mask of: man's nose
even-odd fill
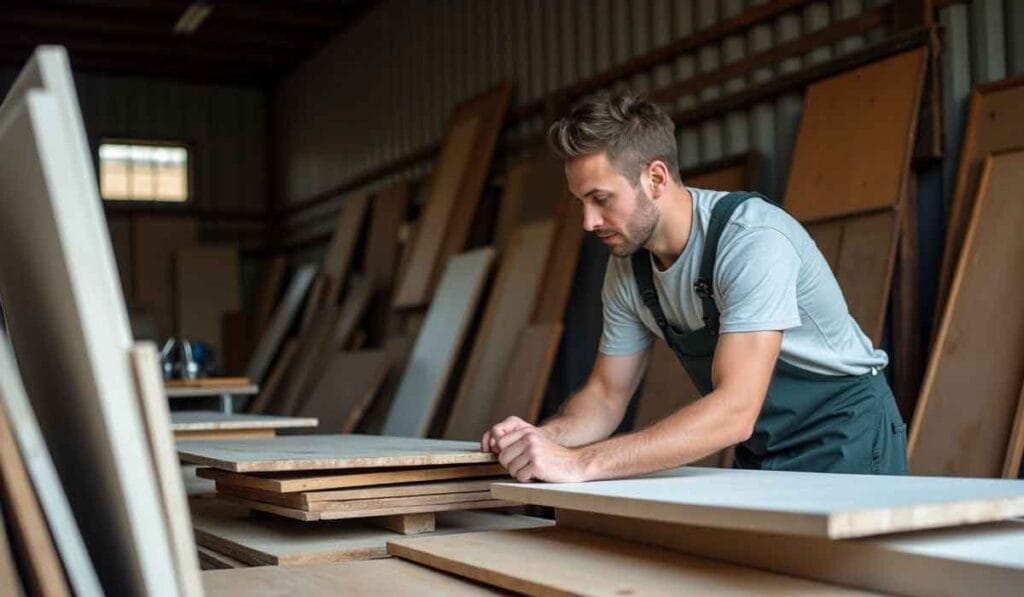
[[[584,205],[583,210],[583,227],[585,231],[592,232],[596,229],[600,228],[603,223],[599,210],[595,206],[589,205]]]

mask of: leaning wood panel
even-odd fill
[[[383,350],[336,352],[329,357],[324,373],[301,408],[297,412],[297,416],[314,417],[320,420],[319,431],[326,433],[351,433],[379,389],[388,370],[387,356]]]
[[[502,123],[510,89],[506,84],[461,105],[455,109],[430,181],[430,190],[411,243],[410,258],[399,280],[393,304],[398,308],[422,306],[430,301],[438,275],[447,258],[462,250],[481,194],[497,135]]]
[[[254,334],[262,334],[269,322],[274,309],[275,304],[278,299],[287,269],[287,261],[284,256],[280,255],[268,259],[264,261],[259,285],[254,302],[252,322],[252,330]]]
[[[11,340],[26,389],[88,549],[106,557],[92,559],[105,591],[116,594],[154,593],[178,590],[167,530],[160,517],[159,491],[152,468],[139,456],[148,450],[134,394],[127,355],[133,341],[95,179],[95,175],[65,50],[45,45],[37,50],[0,107],[0,237],[5,241],[0,256],[0,294]]]
[[[263,440],[208,442],[192,441],[178,443],[178,451],[182,461],[211,466],[233,472],[309,471],[331,469],[426,466],[495,462],[496,455],[480,452],[478,443],[411,438],[355,435],[309,436],[292,435]]]
[[[498,395],[490,414],[489,420],[495,422],[501,421],[510,416],[517,416],[528,422],[535,423],[539,417],[544,395],[546,390],[562,336],[563,325],[559,323],[542,323],[528,326],[521,331],[503,376]]]
[[[582,205],[563,190],[561,194],[560,205],[555,215],[556,227],[554,237],[537,298],[532,320],[536,323],[559,323],[563,321],[570,294],[582,244],[584,232],[582,226]]]
[[[357,487],[437,481],[456,479],[479,478],[503,475],[507,475],[504,468],[499,464],[474,464],[463,466],[447,466],[401,469],[381,469],[361,472],[325,473],[308,472],[265,474],[258,475],[237,473],[211,468],[201,468],[197,470],[198,477],[209,479],[227,484],[276,492],[294,492],[328,490]]]
[[[522,226],[515,231],[503,256],[473,348],[443,435],[449,439],[478,439],[491,424],[490,413],[499,394],[503,374],[507,368],[519,331],[529,323],[551,246],[555,223],[549,219]]]
[[[1024,580],[1024,521],[1010,521],[842,541],[778,534],[750,532],[675,524],[567,510],[556,510],[557,526],[602,534],[610,537],[785,574],[890,594],[907,595],[947,595],[998,596],[1016,593]]]
[[[316,273],[316,266],[306,265],[297,270],[293,276],[285,293],[274,312],[273,316],[263,332],[246,368],[246,374],[254,383],[261,384],[272,362],[302,306]]]
[[[987,154],[1024,147],[1024,124],[1019,117],[1021,107],[1024,103],[1024,77],[1016,77],[1006,80],[980,86],[973,91],[970,97],[955,184],[949,210],[943,255],[936,298],[936,325],[943,312],[964,241],[978,187],[983,162]]]
[[[450,371],[454,364],[475,311],[494,257],[494,249],[486,248],[453,257],[450,261],[414,347],[383,427],[383,435],[422,437],[426,435],[449,380]]]
[[[24,593],[21,580],[11,548],[3,519],[0,516],[0,594],[7,595],[14,597],[22,597]]]
[[[999,478],[1002,474],[1024,375],[1024,308],[1024,276],[1008,274],[1005,268],[1019,261],[1024,252],[1024,236],[1019,228],[1024,219],[1024,201],[1020,201],[1020,190],[1024,184],[1024,150],[989,157],[984,164],[978,194],[949,297],[937,336],[916,410],[908,446],[911,470],[915,473]]]
[[[329,304],[333,304],[337,302],[349,271],[356,244],[359,239],[369,202],[368,196],[358,195],[344,199],[338,214],[334,231],[322,264],[321,272],[327,276],[329,287],[326,291],[325,301]]]
[[[240,309],[240,267],[237,247],[196,247],[178,250],[174,255],[176,335],[187,340],[206,342],[213,350],[215,361],[224,365],[224,347],[222,322],[224,313]]]
[[[1024,484],[1007,480],[811,473],[796,472],[722,469],[687,467],[635,479],[567,484],[523,484],[497,483],[491,486],[494,498],[553,507],[711,527],[814,536],[838,539],[1011,519],[1024,513]]]
[[[805,95],[803,113],[796,141],[785,198],[786,208],[798,219],[805,222],[897,205],[908,175],[927,61],[927,50],[922,48],[903,53],[836,76],[809,86]]]
[[[1021,465],[1024,458],[1024,387],[1022,387],[1020,396],[1005,460],[1003,471],[1003,478],[1016,479],[1021,477]]]
[[[546,151],[537,156],[511,166],[507,170],[500,200],[500,205],[494,227],[494,245],[503,251],[515,228],[525,223],[554,217],[563,202],[569,200],[566,196],[566,183],[562,161]]]
[[[132,220],[132,279],[135,287],[130,298],[133,305],[151,311],[159,327],[159,333],[164,337],[173,335],[175,330],[174,308],[174,254],[181,249],[199,245],[199,226],[196,218],[161,215],[135,215]]]
[[[250,404],[247,411],[253,414],[263,414],[272,403],[298,349],[297,339],[289,339],[281,349],[276,362],[270,372],[265,383],[260,387],[260,391]]]
[[[506,590],[531,595],[762,595],[860,594],[854,591],[839,587],[615,540],[592,533],[555,527],[512,531],[490,531],[452,537],[424,537],[392,540],[388,544],[389,554]]]

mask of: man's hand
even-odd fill
[[[487,452],[500,453],[497,442],[503,437],[510,433],[523,429],[537,429],[535,426],[515,416],[511,416],[494,425],[491,429],[484,433],[481,439],[481,452]]]
[[[586,468],[583,448],[566,448],[553,441],[541,430],[527,424],[503,435],[495,441],[500,462],[514,478],[521,482],[535,480],[553,482],[576,482],[586,480]]]

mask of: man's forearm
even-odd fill
[[[591,387],[586,387],[569,398],[559,413],[546,421],[539,427],[558,444],[568,447],[581,446],[608,438],[617,428],[623,417],[624,409],[611,400],[601,396],[600,392]]]

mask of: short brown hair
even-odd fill
[[[580,156],[607,152],[609,160],[635,187],[644,168],[653,161],[660,160],[666,164],[673,179],[680,183],[675,125],[665,112],[654,104],[637,96],[623,95],[613,96],[601,94],[588,97],[574,105],[567,116],[555,122],[548,130],[548,141],[553,151],[564,160]]]

